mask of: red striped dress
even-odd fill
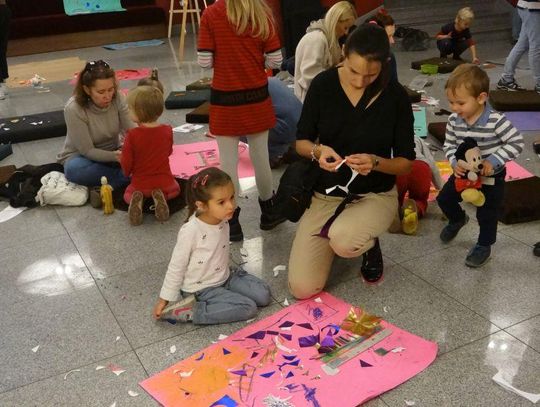
[[[226,0],[219,0],[205,10],[202,17],[198,41],[198,52],[213,52],[214,70],[212,84],[210,106],[210,133],[220,136],[232,136],[247,135],[260,132],[275,127],[275,115],[268,93],[264,54],[280,49],[279,38],[275,32],[265,41],[259,38],[254,38],[247,34],[237,35],[234,27],[228,20],[226,12]]]

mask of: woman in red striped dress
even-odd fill
[[[240,136],[247,136],[248,140],[250,157],[254,167],[261,211],[260,227],[264,230],[270,230],[285,220],[278,212],[274,203],[272,175],[268,155],[268,130],[275,126],[275,116],[268,91],[268,84],[265,68],[279,68],[282,58],[279,41],[274,25],[271,11],[263,0],[219,0],[205,10],[202,17],[198,43],[198,63],[204,68],[214,68],[211,92],[210,109],[210,130],[217,138],[222,169],[231,176],[238,194],[239,189],[237,165],[238,161],[238,145]],[[243,240],[243,233],[238,219],[240,208],[237,208],[233,218],[229,221],[231,242]]]

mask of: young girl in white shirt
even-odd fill
[[[216,324],[245,320],[255,317],[258,306],[266,306],[272,301],[269,287],[265,282],[241,269],[229,269],[229,221],[232,217],[236,207],[234,187],[230,177],[224,172],[212,167],[203,170],[190,178],[186,192],[186,197],[189,209],[188,221],[181,227],[157,303],[154,308],[153,314],[156,319],[172,320],[197,324]],[[181,292],[183,299],[176,303]]]

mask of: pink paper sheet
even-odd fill
[[[296,303],[256,323],[250,325],[223,340],[204,349],[139,384],[161,404],[165,406],[265,406],[264,399],[270,395],[288,400],[292,406],[337,406],[341,407],[356,406],[385,392],[406,381],[422,371],[434,361],[437,353],[437,344],[414,335],[383,321],[382,326],[391,330],[392,334],[339,367],[339,374],[329,376],[321,370],[322,361],[309,359],[319,354],[314,347],[300,347],[298,338],[319,333],[326,335],[328,324],[340,324],[346,316],[351,306],[341,300],[323,292],[318,297],[322,302],[312,299]],[[387,350],[403,348],[400,352],[390,352],[383,356],[374,352],[381,347]],[[246,337],[260,331],[267,333],[259,340]],[[276,349],[272,359],[267,351],[272,349]],[[277,337],[279,341],[279,349],[274,346]],[[220,399],[222,403],[215,404]]]
[[[506,174],[505,181],[509,181],[527,178],[534,175],[513,161],[511,161],[506,164]],[[435,163],[439,169],[442,179],[446,182],[452,173],[452,169],[448,161],[439,161]],[[428,201],[435,201],[438,194],[438,192],[432,184]]]
[[[205,168],[213,166],[218,168],[220,165],[219,152],[216,140],[211,141],[177,145],[173,145],[173,152],[169,159],[171,171],[176,177],[187,178]],[[250,177],[254,176],[254,170],[250,159],[247,145],[240,142],[239,147],[238,173],[240,178]]]

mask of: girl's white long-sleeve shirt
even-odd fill
[[[192,216],[179,230],[177,240],[160,293],[160,298],[169,301],[177,301],[181,290],[190,294],[206,288],[221,286],[230,276],[229,264],[229,225],[226,220],[216,225],[211,225],[199,220],[196,216]]]

